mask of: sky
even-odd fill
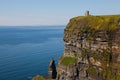
[[[77,16],[83,16],[85,13],[85,11],[89,10],[91,15],[101,15],[116,14],[120,14],[120,0],[0,0],[0,25],[13,26],[20,26],[39,25],[65,25],[69,22],[70,18]]]

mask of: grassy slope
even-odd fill
[[[79,16],[71,19],[69,23],[68,24],[66,29],[69,30],[73,30],[77,28],[79,28],[79,26],[88,27],[92,28],[96,30],[115,30],[116,28],[117,25],[118,27],[118,22],[120,22],[120,15],[109,15],[107,16]]]
[[[76,63],[77,59],[78,58],[72,57],[62,57],[61,62],[62,64],[66,66],[71,65],[75,63]]]

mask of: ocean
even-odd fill
[[[51,58],[55,58],[54,59],[56,63],[56,67],[59,58],[63,53],[64,49],[63,38],[64,26],[54,27],[49,26],[47,27],[28,27],[30,26],[24,27],[19,27],[0,27],[0,80],[30,80],[36,75],[48,76],[48,68]]]

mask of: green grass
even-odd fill
[[[89,67],[89,72],[92,73],[97,73],[97,69],[92,67],[90,69]]]
[[[38,75],[32,78],[34,79],[31,80],[57,80],[55,79],[45,78],[42,76]]]
[[[47,80],[43,77],[38,75],[36,76],[31,80]]]
[[[107,30],[111,31],[115,30],[118,25],[118,23],[120,20],[120,15],[109,15],[107,16],[79,16],[71,19],[69,23],[68,24],[66,29],[71,30],[79,29],[77,28],[81,26],[83,27],[87,27],[97,30]]]
[[[77,62],[77,58],[73,57],[63,57],[61,63],[66,66],[71,65]]]

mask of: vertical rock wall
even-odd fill
[[[60,58],[57,71],[58,71],[58,80],[120,80],[120,24],[119,26],[120,20],[120,16],[118,15],[116,16],[94,16],[82,17],[78,17],[71,19],[66,28],[64,32],[64,38],[65,48],[63,56]],[[77,61],[71,64],[64,65],[65,61],[66,59],[66,64],[67,62],[67,61],[66,57],[76,58],[77,60]],[[72,63],[72,58],[71,61]]]

